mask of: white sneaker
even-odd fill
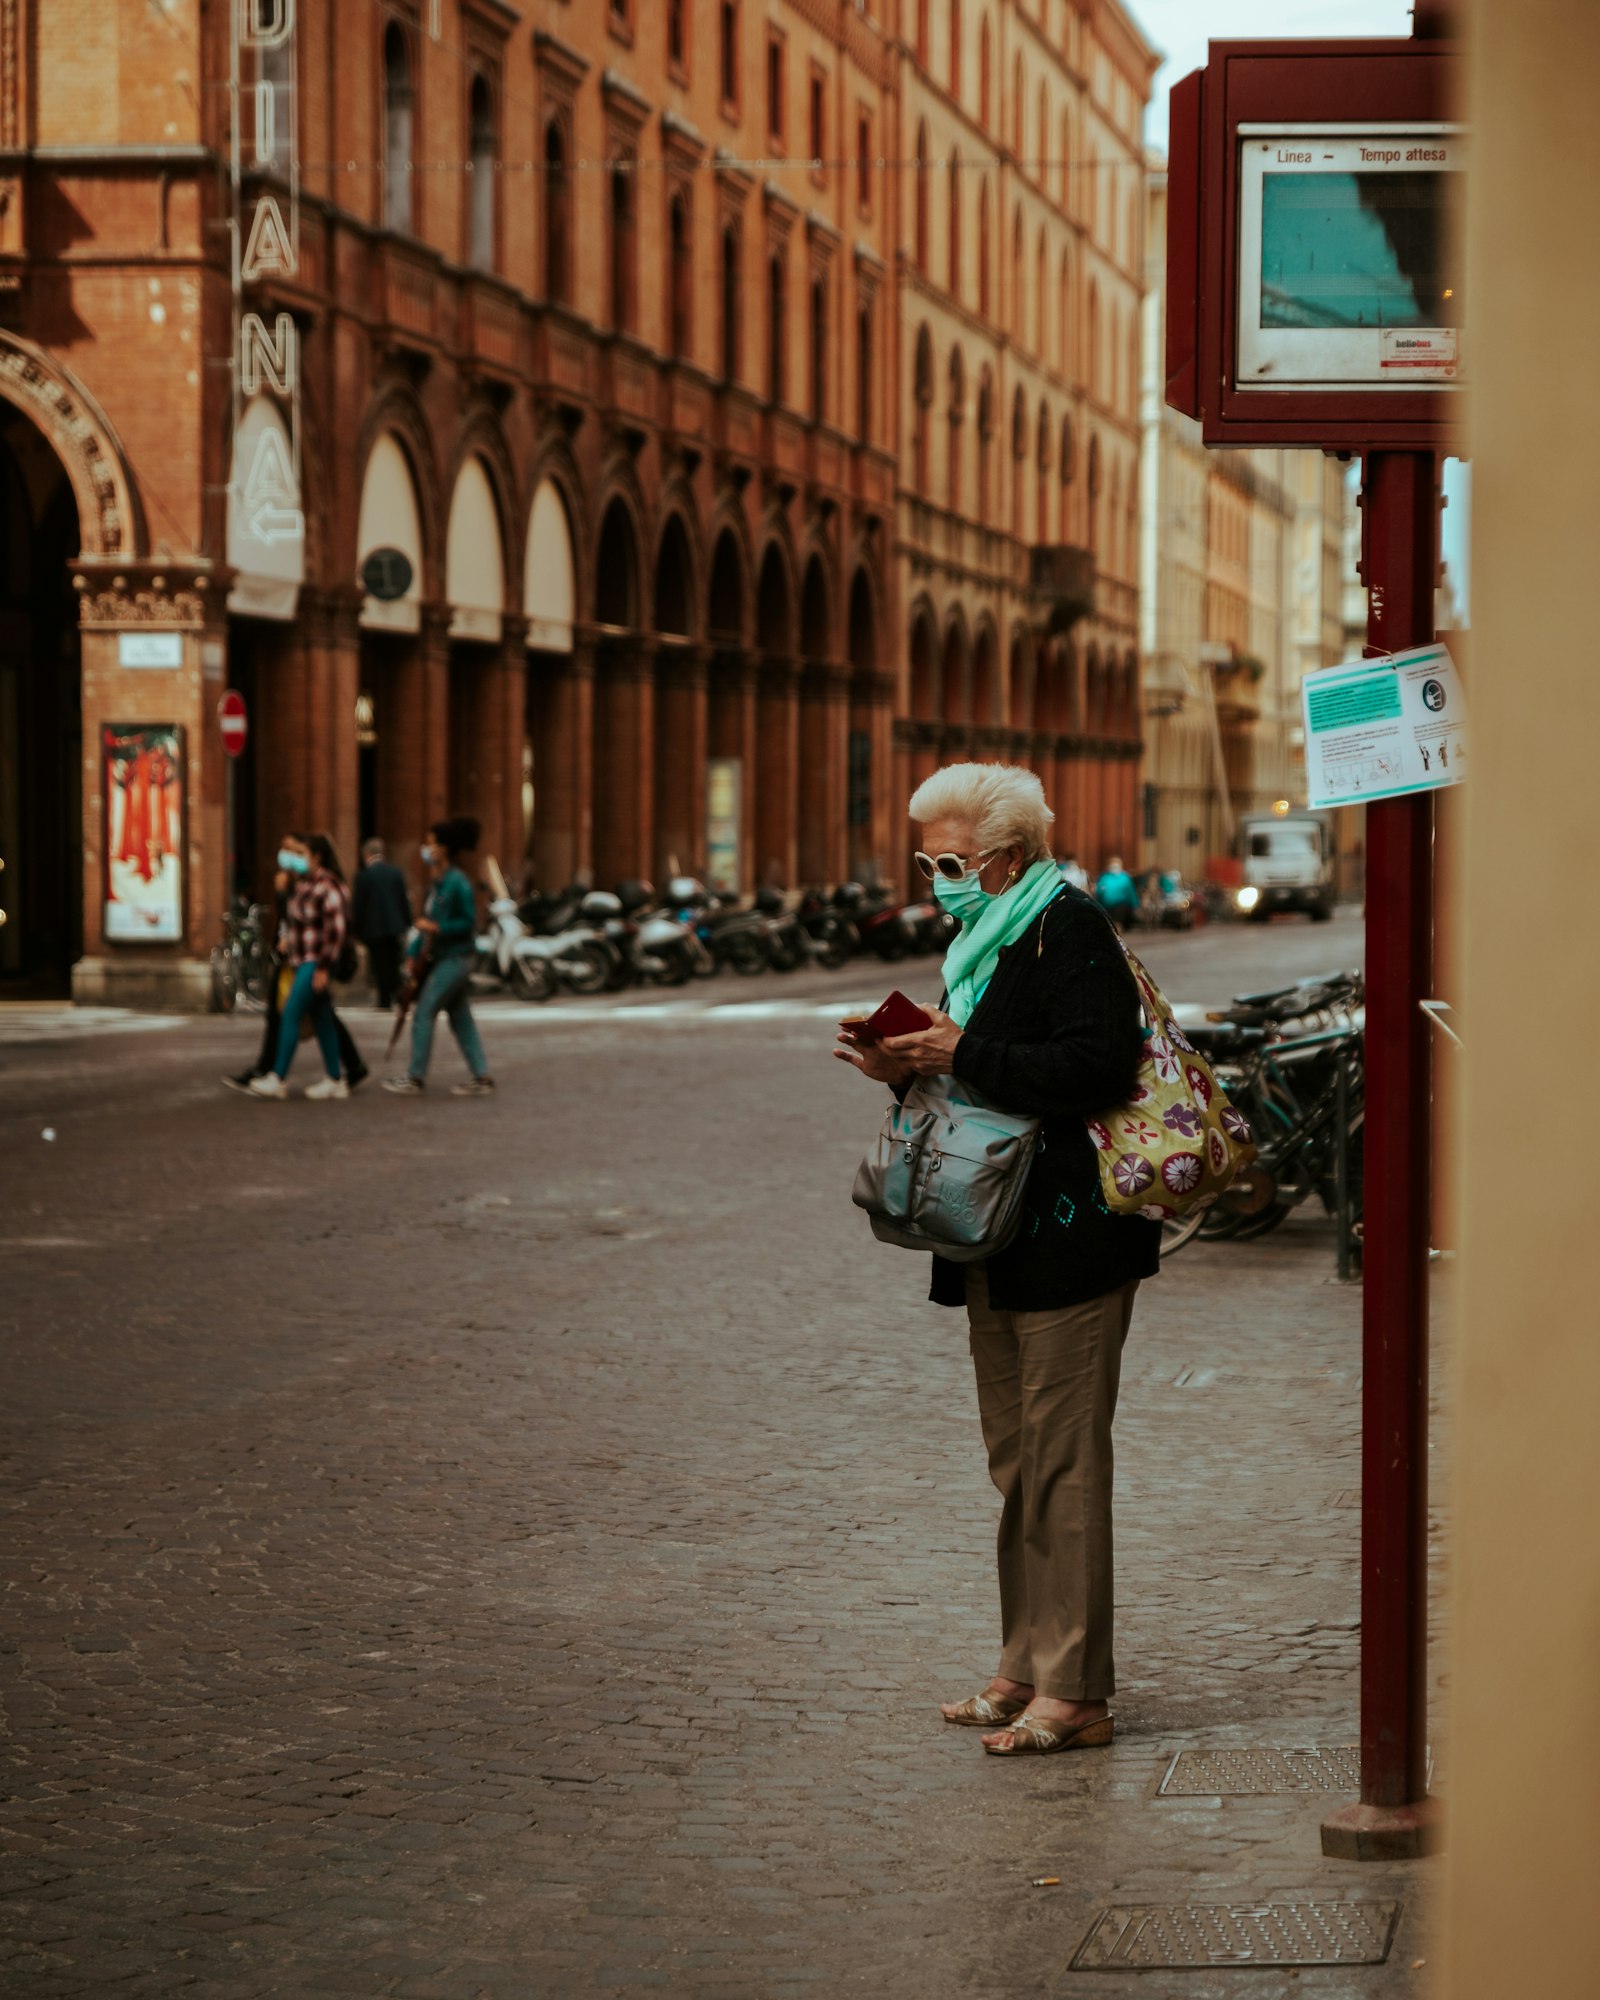
[[[347,1099],[349,1095],[349,1086],[343,1078],[329,1078],[325,1076],[305,1089],[304,1096],[310,1100],[340,1100]]]
[[[247,1086],[249,1094],[266,1099],[285,1100],[290,1095],[285,1082],[274,1073],[270,1072],[254,1077]]]

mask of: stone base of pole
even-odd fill
[[[1380,1807],[1357,1803],[1338,1809],[1321,1823],[1321,1848],[1325,1857],[1359,1861],[1383,1861],[1420,1858],[1440,1851],[1443,1843],[1443,1816],[1437,1799],[1428,1797],[1397,1807]]]

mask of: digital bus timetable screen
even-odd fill
[[[1464,189],[1463,141],[1455,134],[1309,128],[1258,137],[1247,127],[1241,141],[1238,386],[1265,388],[1400,386],[1458,381],[1463,295],[1455,246],[1455,220]]]

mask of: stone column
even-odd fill
[[[849,705],[850,667],[840,662],[811,662],[805,667],[800,684],[797,882],[833,884],[843,879],[848,867],[848,767],[850,720]]]
[[[630,637],[619,642],[608,640],[597,660],[594,723],[595,871],[598,882],[607,888],[620,880],[648,875],[651,864],[654,778],[654,649],[651,641]]]
[[[796,879],[799,758],[799,669],[792,659],[767,654],[762,660],[757,695],[759,740],[755,814],[756,841],[755,878],[758,885],[775,878],[784,886],[792,886]]]
[[[359,595],[353,590],[303,591],[304,673],[309,739],[306,743],[304,813],[309,829],[325,831],[333,841],[348,876],[352,877],[358,862],[359,783],[355,707],[360,681]]]
[[[741,776],[740,853],[738,876],[740,889],[749,889],[756,871],[756,795],[758,779],[757,668],[754,659],[742,652],[720,651],[711,665],[708,704],[708,754],[714,758],[738,760]]]
[[[380,715],[378,817],[380,830],[397,856],[414,850],[420,830],[452,809],[448,797],[449,745],[449,606],[429,605],[423,607],[420,633],[397,643],[389,675],[389,716]]]
[[[593,872],[594,649],[588,638],[578,638],[568,655],[532,654],[526,668],[527,729],[533,748],[534,816],[532,861],[540,888],[551,891]]]
[[[674,870],[703,875],[706,863],[707,765],[709,734],[708,655],[703,647],[662,642],[657,658],[655,711],[655,814],[653,866],[658,883]]]

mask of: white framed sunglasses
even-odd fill
[[[992,849],[970,858],[949,851],[934,856],[920,850],[915,851],[913,858],[917,866],[927,880],[932,881],[936,875],[950,882],[957,882],[976,872],[1000,850]]]

